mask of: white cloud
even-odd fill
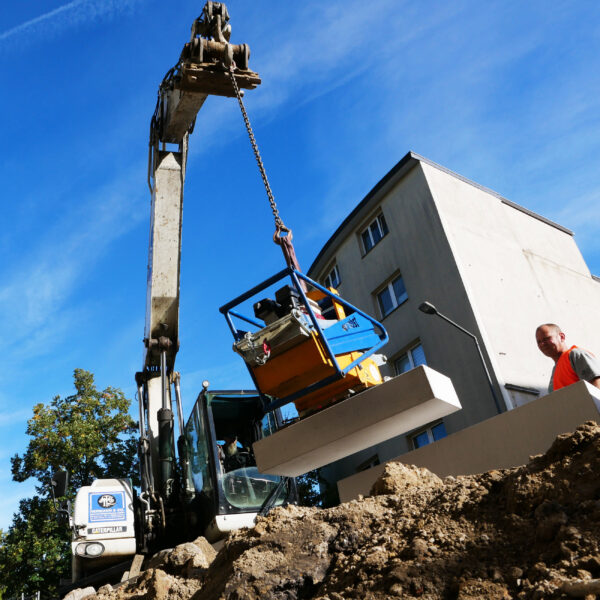
[[[292,118],[291,111],[345,86],[351,87],[353,80],[381,81],[384,88],[388,79],[401,86],[402,70],[395,65],[402,64],[402,51],[417,39],[425,37],[464,9],[459,6],[441,7],[425,17],[409,3],[392,0],[375,0],[366,10],[363,1],[354,0],[335,4],[308,3],[295,6],[293,19],[280,30],[275,27],[269,33],[267,44],[260,39],[252,43],[253,53],[249,66],[258,71],[263,83],[255,90],[247,92],[244,101],[260,147],[261,137],[260,129],[266,122],[283,117]],[[195,132],[190,141],[190,159],[204,152],[212,145],[230,143],[233,136],[245,137],[243,122],[236,101],[219,98],[208,100],[199,114]],[[392,98],[385,98],[385,102],[398,103],[396,87]],[[362,91],[380,94],[380,89],[369,88]],[[382,30],[395,33],[388,37],[381,34]],[[384,132],[391,133],[393,127],[386,127]],[[332,155],[328,160],[336,161]],[[202,145],[196,140],[201,137]]]
[[[4,411],[0,413],[0,427],[8,426],[13,425],[17,421],[23,421],[29,418],[32,414],[31,408],[23,409],[22,408],[12,412]],[[3,456],[0,454],[0,458]]]
[[[134,227],[146,216],[146,212],[138,209],[142,201],[146,200],[145,191],[136,181],[138,169],[133,169],[124,176],[99,189],[85,198],[75,210],[64,214],[58,222],[49,226],[44,236],[30,249],[25,248],[21,259],[3,275],[3,282],[0,286],[0,326],[11,331],[11,359],[26,358],[47,350],[53,337],[74,324],[82,315],[83,307],[70,308],[68,303],[74,291],[80,286],[95,263],[115,240]]]
[[[0,33],[0,44],[15,38],[23,38],[30,41],[38,40],[42,37],[51,37],[81,24],[96,20],[100,18],[109,18],[128,10],[142,0],[73,0],[73,1],[4,31]]]
[[[252,110],[263,117],[273,117],[272,110],[288,102],[301,106],[335,90],[375,68],[383,71],[384,76],[398,76],[398,66],[402,64],[402,49],[459,12],[460,7],[442,7],[423,18],[423,13],[416,19],[415,10],[410,3],[393,0],[376,0],[365,7],[363,2],[356,1],[324,5],[312,3],[296,6],[293,21],[279,31],[272,32],[268,44],[256,43],[256,61],[252,67],[259,70],[263,83],[258,92],[253,92]],[[386,37],[385,32],[394,33]]]

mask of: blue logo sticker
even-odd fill
[[[117,492],[101,492],[103,493],[92,492],[88,494],[89,504],[89,522],[126,521],[125,496],[123,491]]]

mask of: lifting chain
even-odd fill
[[[280,246],[284,255],[286,263],[290,268],[301,271],[295,252],[292,241],[292,230],[285,226],[280,216],[266,173],[258,147],[242,98],[234,73],[235,65],[233,62],[229,67],[228,71],[242,114],[253,150],[265,188],[274,218],[275,222],[275,232],[273,236],[273,241]],[[304,281],[300,279],[300,284],[306,292],[306,285]]]
[[[234,75],[234,65],[229,66],[229,74],[243,117],[245,124],[253,150],[265,188],[274,218],[276,229],[276,235],[281,231],[289,233],[291,236],[291,231],[284,224],[280,216],[266,173],[254,134],[245,107],[243,103],[241,94]]]

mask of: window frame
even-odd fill
[[[504,386],[508,393],[512,404],[513,404],[513,408],[517,408],[526,404],[538,398],[540,394],[540,390],[536,388],[531,388],[509,383],[506,383]]]
[[[417,367],[423,365],[427,365],[427,362],[416,365],[414,360],[413,351],[420,346],[422,349],[425,360],[427,359],[425,351],[421,340],[419,339],[410,345],[404,350],[399,353],[392,361],[393,368],[396,376],[400,375]],[[396,363],[405,356],[409,358],[410,368],[405,371],[399,372],[397,368]]]
[[[342,282],[339,268],[337,262],[335,262],[330,269],[327,270],[327,275],[323,279],[323,283],[324,287],[328,288],[332,288],[337,290],[339,286]],[[337,285],[333,285],[333,280],[331,276],[334,272],[337,276]]]
[[[389,228],[386,220],[383,211],[379,211],[374,218],[368,220],[368,224],[364,227],[360,229],[359,236],[362,253],[363,257],[367,254],[387,236],[389,232]],[[371,227],[375,224],[378,228],[380,237],[376,242],[374,239]],[[365,234],[367,234],[370,245],[369,249],[365,243]]]
[[[381,463],[378,453],[375,453],[355,467],[355,472],[357,473],[365,471],[376,466],[380,465]]]
[[[388,280],[385,284],[378,288],[374,295],[377,306],[382,320],[385,318],[400,306],[404,304],[408,299],[408,294],[403,276],[400,272],[398,272]],[[380,296],[384,291],[388,291],[393,305],[389,311],[384,312]],[[404,288],[404,293],[400,301],[397,299],[393,284],[399,279],[402,280],[402,284]]]
[[[443,419],[435,421],[409,435],[409,445],[413,451],[428,445],[445,438],[445,437],[449,437]],[[444,429],[446,433],[446,435],[436,440],[433,435],[433,429],[441,424],[444,425]],[[427,433],[428,440],[427,444],[424,444],[418,447],[415,443],[416,438],[422,435],[423,433]]]

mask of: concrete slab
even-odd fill
[[[515,409],[508,411],[450,435],[436,442],[399,456],[392,460],[429,469],[440,477],[475,474],[495,469],[511,468],[527,463],[530,456],[546,452],[559,434],[572,431],[588,420],[600,421],[600,390],[586,382],[581,381]],[[373,484],[386,467],[384,463],[336,482],[341,501],[345,502],[356,498],[360,495],[368,495]]]
[[[259,471],[263,473],[290,476],[297,476],[445,416],[458,410],[461,406],[452,383],[449,378],[425,366],[421,366],[312,415],[253,444],[254,453]]]

